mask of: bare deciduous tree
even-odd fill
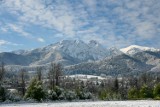
[[[25,87],[26,85],[25,81],[26,71],[25,69],[21,69],[20,72],[19,77],[20,75],[20,86],[22,93],[23,97],[25,95],[25,91],[26,91]]]
[[[0,67],[0,85],[1,85],[4,77],[5,71],[4,64],[5,63],[1,62]]]
[[[42,69],[43,71],[42,67],[37,67],[37,78],[40,82],[42,79]]]
[[[56,78],[55,76],[56,81],[56,85],[59,86],[60,84],[60,78],[59,77],[63,75],[62,72],[62,65],[58,63],[59,64],[55,64],[55,68],[56,76],[55,74]]]
[[[59,86],[60,82],[59,77],[62,76],[62,68],[61,64],[59,64],[51,63],[48,75],[50,86],[49,86],[52,90],[55,86]]]
[[[55,64],[51,63],[48,74],[49,84],[49,88],[52,89],[54,88],[55,84],[55,78],[54,65]]]

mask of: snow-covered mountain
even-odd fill
[[[22,68],[25,66],[25,68],[29,69],[33,69],[37,66],[42,66],[44,67],[52,62],[61,63],[65,68],[65,72],[71,74],[81,73],[84,74],[97,74],[104,73],[109,75],[130,74],[137,74],[143,72],[150,71],[154,72],[154,70],[157,71],[155,72],[160,71],[160,49],[145,47],[134,45],[132,45],[126,48],[120,49],[120,50],[115,47],[114,47],[107,49],[101,45],[101,44],[94,40],[92,40],[87,43],[80,40],[64,40],[47,46],[35,49],[29,50],[21,50],[10,52],[4,52],[0,53],[0,62],[3,61],[7,66],[8,67]]]
[[[65,70],[67,74],[99,74],[97,75],[104,74],[111,75],[113,76],[118,75],[122,75],[137,74],[145,72],[151,69],[153,67],[150,65],[148,65],[142,62],[127,55],[123,54],[120,55],[112,57],[108,57],[102,60],[97,61],[93,62],[86,62],[78,64],[65,67]]]
[[[158,49],[151,47],[147,47],[135,45],[131,45],[131,46],[124,48],[120,49],[123,53],[131,55],[135,54],[139,52],[148,51],[155,52],[160,51],[160,49]]]
[[[41,65],[48,64],[51,62],[59,62],[64,64],[65,65],[71,65],[83,62],[94,61],[104,59],[104,58],[110,56],[113,52],[115,56],[119,52],[121,52],[118,49],[112,50],[112,52],[108,49],[104,48],[101,44],[94,40],[89,41],[89,43],[86,43],[80,40],[63,40],[54,44],[49,45],[45,47],[35,49],[31,50],[22,50],[14,51],[11,53],[2,53],[5,54],[13,54],[13,56],[17,56],[16,60],[17,58],[18,60],[21,56],[23,59],[27,58],[27,62],[26,64],[22,63],[22,65]],[[7,56],[4,61],[7,61],[7,64],[13,64],[13,63],[14,62],[9,60],[14,58],[10,58],[10,56]],[[15,65],[21,63],[19,62],[17,63],[15,63]],[[2,57],[5,55],[1,55]],[[11,61],[12,63],[10,63]]]
[[[98,60],[102,59],[108,56],[110,52],[97,42],[95,41],[90,41],[88,44],[80,40],[64,40],[54,44],[52,44],[46,47],[41,48],[37,50],[34,50],[30,51],[30,54],[34,53],[35,51],[43,54],[41,59],[31,64],[43,64],[54,61],[59,62],[61,62],[66,65],[74,64],[82,62]]]
[[[160,66],[159,68],[160,62],[160,50],[158,49],[153,48],[145,47],[134,45],[133,45],[126,48],[121,49],[122,53],[121,53],[115,48],[110,48],[110,51],[112,54],[116,53],[116,55],[114,56],[109,56],[102,60],[100,60],[93,62],[86,62],[74,65],[68,66],[65,68],[67,73],[72,74],[82,73],[85,74],[99,74],[104,73],[108,75],[125,75],[134,74],[138,75],[139,73],[148,72],[154,72],[155,69],[155,72],[160,71]],[[112,51],[113,49],[113,53]]]
[[[113,47],[109,49],[110,53],[110,56],[115,56],[123,54],[123,52],[118,49],[119,48]]]

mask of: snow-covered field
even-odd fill
[[[140,101],[103,101],[87,102],[65,102],[49,103],[32,103],[16,104],[0,104],[0,107],[160,107],[160,101],[143,100],[142,100]]]

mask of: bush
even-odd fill
[[[66,97],[64,92],[62,93],[61,94],[58,98],[60,100],[65,100]]]
[[[49,90],[48,95],[49,99],[54,100],[58,100],[58,98],[57,93],[53,90]]]
[[[64,100],[65,98],[65,93],[64,89],[57,86],[53,89],[55,90],[49,90],[48,95],[49,99],[54,100]]]
[[[66,98],[65,97],[64,89],[57,86],[56,86],[54,90],[55,90],[56,94],[57,94],[58,100],[62,100]]]
[[[40,101],[45,97],[45,93],[42,86],[42,82],[37,80],[38,79],[33,79],[30,84],[28,88],[27,89],[27,93],[26,91],[25,98],[37,99],[35,100]]]
[[[87,100],[88,99],[92,99],[93,97],[92,93],[88,92],[85,94]]]
[[[101,90],[99,94],[99,99],[102,100],[106,100],[107,96],[107,94],[106,90]]]
[[[104,90],[100,90],[99,97],[100,100],[120,100],[121,99],[121,95],[119,93],[111,91]]]
[[[71,101],[75,99],[76,99],[76,93],[72,91],[68,91],[68,93],[67,91],[65,95],[67,100]]]
[[[154,96],[155,99],[159,99],[160,101],[160,83],[158,84],[154,87],[154,88],[153,92]]]
[[[22,98],[19,94],[17,90],[15,89],[11,89],[9,90],[8,90],[7,94],[7,98],[8,100],[16,102],[21,100]]]
[[[140,90],[140,97],[143,98],[153,98],[153,90],[146,85],[143,85]]]
[[[87,99],[91,99],[92,98],[92,94],[89,92],[81,92],[83,91],[79,92],[77,96],[78,96],[79,99],[83,100]]]
[[[2,102],[6,100],[6,92],[5,88],[4,88],[0,86],[0,102]]]
[[[128,99],[130,99],[134,100],[139,98],[139,91],[135,88],[130,88],[128,92]]]

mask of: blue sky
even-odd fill
[[[90,40],[96,40],[101,43],[107,48],[111,47],[115,47],[122,48],[133,44],[153,47],[160,48],[160,0],[1,0],[0,3],[0,51],[10,51],[20,49],[31,49],[39,47],[44,46],[66,39],[80,39],[86,42]]]

